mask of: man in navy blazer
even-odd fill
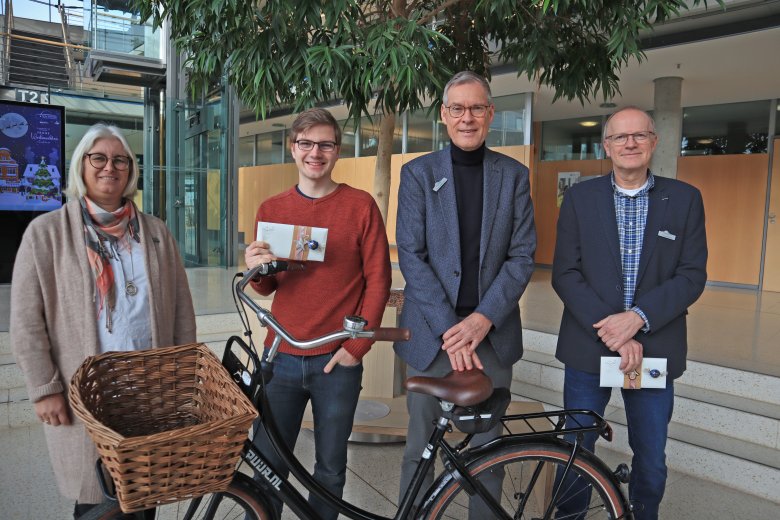
[[[667,358],[666,388],[622,389],[633,456],[629,492],[637,519],[656,519],[666,483],[665,449],[668,424],[673,413],[673,380],[685,372],[687,351],[686,310],[700,297],[706,282],[707,249],[702,198],[698,189],[680,181],[653,176],[648,167],[657,142],[654,123],[647,113],[633,106],[616,111],[605,123],[603,145],[614,166],[611,174],[574,185],[566,191],[559,215],[552,284],[564,304],[556,357],[565,364],[564,407],[570,409],[589,409],[603,415],[613,389],[599,386],[600,357],[621,356],[620,369],[627,375],[629,388],[658,375],[658,371],[642,373],[643,357]],[[585,448],[594,450],[596,435],[585,438]],[[565,518],[567,506],[559,508],[558,516]],[[572,511],[582,507],[571,500]]]
[[[406,282],[400,326],[412,329],[412,340],[395,344],[396,353],[408,363],[407,375],[443,376],[452,371],[482,368],[496,387],[510,387],[513,364],[522,356],[522,332],[518,302],[532,274],[536,239],[529,189],[528,169],[514,159],[487,149],[485,142],[494,114],[489,85],[481,76],[467,71],[456,74],[445,86],[441,114],[451,140],[451,146],[411,161],[402,168],[398,199],[397,242],[400,267]],[[401,496],[407,488],[441,410],[435,398],[409,392],[407,403],[410,419],[401,477]],[[480,444],[495,437],[501,429],[476,436],[474,443]],[[423,487],[433,481],[430,476]]]

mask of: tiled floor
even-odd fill
[[[700,299],[691,307],[688,321],[689,327],[689,359],[706,363],[780,376],[780,293],[718,287],[707,287]],[[546,268],[537,268],[520,302],[523,326],[528,329],[557,334],[563,306],[550,284],[551,271]],[[236,270],[215,268],[196,268],[187,270],[197,314],[233,312],[234,308],[230,290],[230,281]],[[393,272],[393,287],[403,287],[404,279],[396,268]]]
[[[42,429],[39,425],[21,428],[0,430],[0,497],[0,518],[12,520],[67,519],[71,517],[73,503],[58,496],[45,451]],[[715,518],[720,520],[765,519],[780,518],[780,504],[767,501],[698,479],[672,472],[669,477],[666,496],[662,504],[661,518],[667,520],[709,520]],[[348,474],[344,497],[348,500],[375,513],[390,516],[394,513],[397,500],[400,462],[403,450],[402,444],[377,445],[363,444],[350,444]],[[313,435],[308,431],[302,431],[295,453],[310,470],[313,463]],[[611,467],[626,461],[623,456],[603,448],[599,453]],[[283,518],[290,519],[295,517],[288,512]]]
[[[780,353],[776,347],[780,342],[780,294],[717,288],[709,288],[691,311],[691,358],[731,366],[740,366],[780,376]],[[41,518],[66,519],[72,510],[72,504],[58,495],[50,469],[41,426],[0,429],[0,519],[29,520]],[[704,519],[780,518],[780,504],[761,500],[709,482],[676,473],[671,473],[660,518],[693,520]],[[373,445],[351,444],[349,470],[345,497],[361,506],[381,514],[391,515],[396,501],[402,445]],[[198,268],[187,270],[197,314],[213,314],[234,312],[230,281],[237,269]],[[521,303],[524,327],[555,333],[562,306],[549,285],[550,271],[538,268]],[[312,435],[303,431],[296,451],[309,467],[312,463]],[[0,286],[0,330],[8,329],[8,286]],[[601,449],[601,454],[612,467],[627,460],[615,452]],[[396,269],[393,280],[393,287],[403,287],[403,279]]]

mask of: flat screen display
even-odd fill
[[[63,191],[66,174],[64,170],[65,130],[64,107],[0,100],[0,211],[19,211],[42,212],[54,210],[60,208],[63,202]]]

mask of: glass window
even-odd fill
[[[601,137],[603,120],[603,116],[592,116],[590,117],[542,122],[542,160],[569,160],[602,159],[604,155],[601,143]]]
[[[436,144],[442,141],[438,126],[438,111],[432,111],[429,115],[426,109],[408,113],[407,128],[407,147],[406,152],[411,153],[430,152],[436,149],[441,149]],[[446,140],[446,131],[444,136]]]
[[[256,146],[256,165],[273,164],[277,164],[287,162],[292,162],[287,149],[285,131],[281,130],[257,135]]]
[[[758,101],[684,108],[683,113],[681,156],[703,155],[766,153],[767,149],[769,115],[770,101]]]
[[[526,121],[525,107],[527,94],[512,95],[497,97],[492,100],[495,107],[495,113],[486,142],[488,147],[526,145],[524,133]]]
[[[780,137],[780,101],[776,101],[775,125],[775,129],[774,134],[775,138]]]
[[[352,120],[348,120],[344,122],[339,122],[342,126],[342,141],[339,156],[341,158],[355,158],[356,135],[354,121]]]
[[[362,157],[371,156],[376,156],[378,148],[379,133],[380,127],[380,116],[376,115],[370,119],[366,117],[361,118],[360,127],[360,147],[358,156]],[[397,116],[394,134],[392,154],[400,154],[402,151],[402,121],[401,116]]]
[[[239,138],[238,153],[238,162],[240,167],[251,166],[255,165],[254,158],[255,135]]]

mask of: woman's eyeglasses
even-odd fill
[[[101,153],[88,153],[84,155],[88,158],[91,165],[96,168],[101,169],[105,167],[109,159],[107,156]],[[132,160],[128,157],[119,155],[111,158],[113,168],[119,171],[123,171],[128,170]]]

